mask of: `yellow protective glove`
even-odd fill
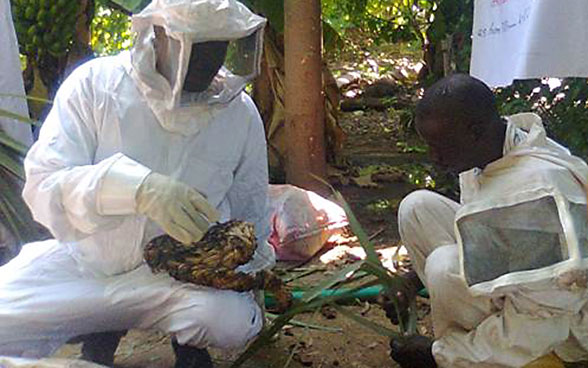
[[[145,215],[160,225],[163,230],[172,237],[186,245],[200,240],[209,227],[210,223],[218,221],[220,216],[218,211],[210,205],[204,196],[189,186],[167,176],[152,172],[146,178],[138,189],[136,197],[137,213]]]

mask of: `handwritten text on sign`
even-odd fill
[[[518,15],[518,17],[504,20],[496,23],[493,21],[489,26],[479,27],[475,32],[476,36],[483,38],[500,34],[508,32],[514,29],[519,27],[523,24],[529,19],[531,12],[531,8],[530,6],[523,9]]]

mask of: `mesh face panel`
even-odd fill
[[[457,224],[462,241],[464,269],[467,283],[471,286],[484,282],[493,280],[501,276],[514,272],[535,270],[556,264],[569,258],[566,240],[560,221],[557,205],[552,197],[544,197],[539,199],[511,206],[494,209],[465,216],[460,219]],[[586,246],[586,237],[583,242]]]
[[[182,91],[180,101],[180,105],[185,107],[200,103],[209,104],[224,104],[229,102],[241,92],[249,82],[251,82],[259,73],[262,52],[263,30],[260,29],[245,37],[229,41],[225,58],[223,65],[206,91],[193,93],[191,92]]]
[[[260,50],[261,46],[258,44],[259,38],[257,32],[249,36],[232,41],[229,44],[224,65],[231,73],[236,75],[246,77],[257,73],[257,67],[259,63]]]

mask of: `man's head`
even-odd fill
[[[193,123],[195,119],[187,112],[226,106],[241,94],[246,85],[256,77],[260,70],[263,35],[266,19],[254,13],[238,0],[153,0],[148,6],[131,18],[132,30],[136,36],[130,52],[132,71],[131,75],[162,126],[167,130],[184,134],[192,134],[201,128]],[[199,114],[199,121],[204,122],[212,118],[212,114]]]
[[[501,157],[505,131],[505,126],[496,109],[494,96],[492,92],[483,82],[464,74],[454,74],[437,82],[427,90],[416,108],[416,128],[420,136],[424,139],[428,146],[432,160],[441,167],[454,171],[460,172],[476,167],[482,168],[489,163]]]

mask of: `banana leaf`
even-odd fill
[[[3,145],[0,149],[0,169],[9,173],[15,176],[19,179],[24,178],[24,169],[21,160],[9,151],[10,150]]]
[[[19,245],[37,239],[39,235],[39,226],[33,221],[32,216],[21,195],[22,180],[8,172],[4,168],[0,167],[0,218],[2,218],[2,225],[5,226],[16,239]]]
[[[44,103],[51,104],[54,102],[51,100],[39,97],[24,95],[15,94],[7,93],[0,93],[0,97],[13,97],[23,99],[30,101],[40,102]]]
[[[0,146],[2,147],[6,147],[7,151],[9,149],[13,151],[17,154],[21,156],[25,156],[27,149],[27,147],[21,143],[15,140],[4,132],[0,130]]]
[[[23,160],[27,150],[26,146],[15,140],[0,129],[0,213],[1,225],[5,227],[15,238],[19,244],[34,240],[39,237],[39,226],[35,223],[29,210],[21,196],[21,191],[25,176],[23,164]],[[6,110],[0,109],[0,118],[7,118],[22,123],[36,125],[36,121],[27,117]]]
[[[20,115],[10,111],[4,109],[0,109],[0,118],[2,117],[15,120],[20,122],[27,123],[33,125],[38,125],[38,122],[28,117]]]

